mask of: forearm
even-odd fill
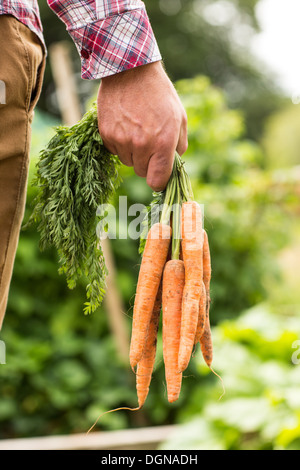
[[[47,0],[50,7],[65,24],[68,32],[74,41],[81,57],[82,71],[82,79],[97,79],[113,75],[120,72],[161,60],[161,56],[146,11],[144,3],[139,0],[51,0]]]

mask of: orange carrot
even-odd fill
[[[200,339],[200,344],[203,357],[208,367],[212,367],[211,366],[213,359],[213,346],[211,333],[210,322],[208,314],[207,314],[206,318],[206,322],[204,331]]]
[[[211,271],[211,260],[209,244],[207,232],[203,229],[203,279],[206,290],[207,302],[207,307],[209,310],[211,301],[210,297],[210,293]]]
[[[167,262],[163,274],[163,292],[162,296],[163,314],[163,353],[165,368],[165,374],[167,386],[168,401],[171,403],[178,399],[181,389],[182,373],[178,371],[178,356],[180,337],[182,299],[185,277],[184,261],[174,259]]]
[[[206,294],[206,305],[205,328],[202,337],[200,341],[201,350],[205,361],[210,368],[213,358],[213,347],[211,334],[209,313],[210,307],[210,292],[211,270],[211,261],[209,245],[207,232],[203,228],[203,282],[205,286]]]
[[[160,285],[155,302],[154,307],[151,318],[144,352],[140,361],[137,365],[136,380],[136,386],[138,398],[139,408],[143,406],[147,397],[152,376],[153,369],[155,361],[157,339],[157,335],[159,324],[160,315],[162,304],[162,286]]]
[[[207,304],[206,299],[206,290],[203,280],[202,282],[202,290],[200,298],[199,307],[198,322],[197,327],[194,344],[196,345],[199,341],[205,329]]]
[[[210,369],[220,380],[222,384],[223,390],[223,394],[218,398],[221,399],[225,393],[225,389],[223,381],[221,377],[215,371],[212,367],[213,355],[213,346],[211,330],[210,324],[209,313],[209,308],[207,308],[206,311],[206,317],[205,328],[203,333],[199,340],[202,354],[205,361],[207,365]]]
[[[182,372],[188,365],[192,352],[197,328],[199,313],[199,300],[201,296],[203,272],[203,240],[201,207],[194,201],[189,201],[182,204],[181,219],[182,253],[185,269],[185,282],[182,305],[182,311],[181,332],[178,363],[179,371]]]
[[[144,350],[151,317],[153,310],[156,297],[161,280],[163,269],[167,258],[171,237],[171,227],[165,224],[155,223],[150,229],[147,237],[139,273],[133,312],[133,317],[132,332],[130,348],[130,365],[133,370],[137,364],[141,359]]]
[[[213,345],[211,332],[210,323],[208,312],[208,309],[207,311],[206,324],[204,332],[200,339],[200,345],[202,354],[205,361],[207,365],[210,369],[220,380],[222,384],[223,392],[219,399],[221,399],[225,393],[225,389],[224,385],[223,380],[215,371],[212,367],[213,355]]]
[[[206,294],[206,303],[205,328],[202,336],[200,339],[200,344],[202,353],[205,361],[210,368],[213,358],[213,347],[211,334],[209,313],[210,305],[210,292],[211,270],[211,261],[209,245],[207,232],[203,228],[203,282],[205,286]]]
[[[200,300],[199,313],[197,331],[195,338],[195,345],[199,342],[200,338],[204,331],[206,322],[206,316],[209,315],[210,303],[210,292],[211,270],[211,261],[209,245],[207,232],[203,229],[202,231],[203,235],[203,271],[202,294]]]
[[[213,344],[210,323],[210,304],[211,300],[210,295],[211,269],[211,260],[208,236],[205,230],[203,230],[203,281],[205,285],[206,295],[206,311],[205,326],[204,331],[202,335],[199,340],[202,354],[205,361],[207,365],[210,369],[220,380],[222,384],[223,389],[223,393],[219,399],[221,399],[225,392],[224,384],[222,378],[216,373],[212,367],[213,357]]]
[[[87,432],[88,434],[94,428],[100,418],[104,415],[113,412],[122,410],[137,411],[141,409],[144,404],[148,394],[151,380],[152,372],[155,360],[156,348],[156,341],[162,302],[162,283],[160,283],[153,310],[150,322],[146,345],[144,353],[141,360],[138,364],[136,378],[136,385],[138,397],[138,407],[133,408],[127,407],[121,407],[101,413]]]
[[[209,313],[210,307],[210,292],[211,270],[211,261],[209,245],[207,232],[203,228],[203,282],[205,286],[206,294],[206,310],[205,327],[204,332],[200,341],[201,350],[205,361],[210,368],[213,358],[213,347],[211,334]]]

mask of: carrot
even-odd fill
[[[182,299],[185,277],[185,270],[183,260],[173,259],[167,262],[163,274],[163,291],[162,295],[163,315],[163,353],[165,368],[165,374],[167,386],[168,401],[171,403],[178,399],[181,389],[182,373],[178,371],[178,356],[180,337]]]
[[[203,334],[201,338],[200,339],[200,345],[202,354],[205,361],[211,372],[219,378],[222,384],[223,392],[219,399],[221,399],[225,393],[225,389],[224,385],[223,380],[220,375],[216,373],[214,369],[212,368],[213,354],[213,345],[210,325],[209,316],[207,316],[206,326]]]
[[[136,386],[138,397],[138,407],[133,408],[127,407],[121,407],[104,412],[100,414],[94,423],[87,432],[87,435],[94,428],[100,418],[104,415],[113,412],[122,410],[137,411],[141,409],[144,404],[148,394],[155,359],[157,334],[162,303],[162,283],[161,283],[158,290],[150,322],[145,351],[141,360],[138,364],[136,378]]]
[[[211,261],[209,245],[207,232],[203,229],[202,231],[203,235],[203,273],[202,292],[200,300],[198,321],[197,332],[195,338],[195,345],[199,342],[200,338],[204,331],[206,322],[206,317],[209,313],[211,299],[210,298],[210,292],[211,270]]]
[[[200,339],[200,344],[203,357],[208,367],[211,367],[213,359],[213,347],[211,331],[210,324],[209,316],[207,314],[205,328],[203,334]]]
[[[207,232],[203,228],[203,283],[205,287],[206,293],[206,305],[205,326],[203,334],[200,338],[200,344],[202,353],[205,361],[210,368],[213,358],[213,349],[212,338],[211,334],[209,313],[210,307],[210,293],[211,271],[211,260],[210,251]]]
[[[205,328],[203,333],[199,341],[202,354],[205,361],[210,370],[219,378],[222,384],[223,390],[223,394],[218,398],[221,399],[225,393],[225,389],[224,385],[223,380],[215,371],[212,367],[213,355],[213,346],[211,330],[210,324],[209,313],[209,309],[207,309],[206,312],[206,319]]]
[[[206,318],[207,303],[206,298],[206,290],[203,280],[202,282],[202,289],[200,298],[199,307],[198,322],[197,327],[194,344],[195,345],[198,343],[203,333],[205,328]]]
[[[207,232],[203,228],[203,282],[205,286],[206,294],[206,305],[205,326],[204,331],[202,335],[199,340],[200,344],[201,351],[204,359],[207,365],[210,369],[220,380],[223,388],[223,392],[219,399],[225,394],[225,389],[223,381],[221,377],[216,373],[212,367],[213,357],[213,344],[210,323],[210,305],[211,301],[210,294],[211,270],[211,260],[209,244]]]
[[[133,312],[133,317],[132,332],[130,348],[130,365],[133,370],[137,364],[141,359],[145,346],[150,321],[153,310],[156,297],[161,280],[163,270],[168,253],[171,237],[171,228],[168,224],[156,223],[150,229],[147,237],[139,273]]]
[[[210,293],[211,271],[211,260],[209,244],[207,232],[203,229],[203,281],[206,289],[207,299],[206,298],[207,303],[207,307],[209,310],[211,301],[210,297]]]
[[[213,348],[211,332],[210,325],[210,318],[209,314],[210,306],[210,292],[211,270],[211,261],[209,245],[207,232],[203,228],[203,282],[205,286],[206,294],[206,305],[205,326],[203,334],[200,338],[200,344],[202,353],[205,361],[210,368],[212,363],[213,357]]]
[[[198,321],[199,313],[199,300],[201,296],[203,272],[203,249],[202,216],[200,206],[194,201],[189,201],[182,204],[181,217],[182,254],[185,268],[185,283],[182,304],[182,311],[181,332],[178,362],[179,371],[182,372],[188,365],[194,344]]]
[[[160,285],[156,298],[151,318],[144,352],[140,361],[137,365],[136,382],[136,386],[138,398],[139,407],[141,408],[144,404],[147,397],[152,376],[152,373],[155,361],[157,339],[157,335],[159,324],[160,315],[162,304],[162,286]]]

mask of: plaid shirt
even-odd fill
[[[49,6],[65,24],[67,30],[75,43],[81,58],[82,71],[81,76],[85,79],[99,79],[134,67],[161,60],[161,56],[147,15],[144,3],[140,0],[47,0]],[[37,0],[0,0],[0,14],[12,14],[38,35],[44,44]]]

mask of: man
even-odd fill
[[[123,164],[134,167],[136,174],[147,179],[148,185],[155,190],[164,189],[171,173],[175,149],[181,156],[187,148],[187,121],[185,111],[172,84],[164,70],[159,50],[143,2],[138,0],[48,0],[49,6],[65,24],[80,54],[83,79],[101,79],[98,95],[99,113],[99,130],[105,144],[111,152],[118,155]],[[0,0],[0,82],[2,86],[0,105],[0,329],[4,317],[21,223],[23,219],[26,195],[31,125],[34,109],[41,91],[46,53],[37,0]]]

